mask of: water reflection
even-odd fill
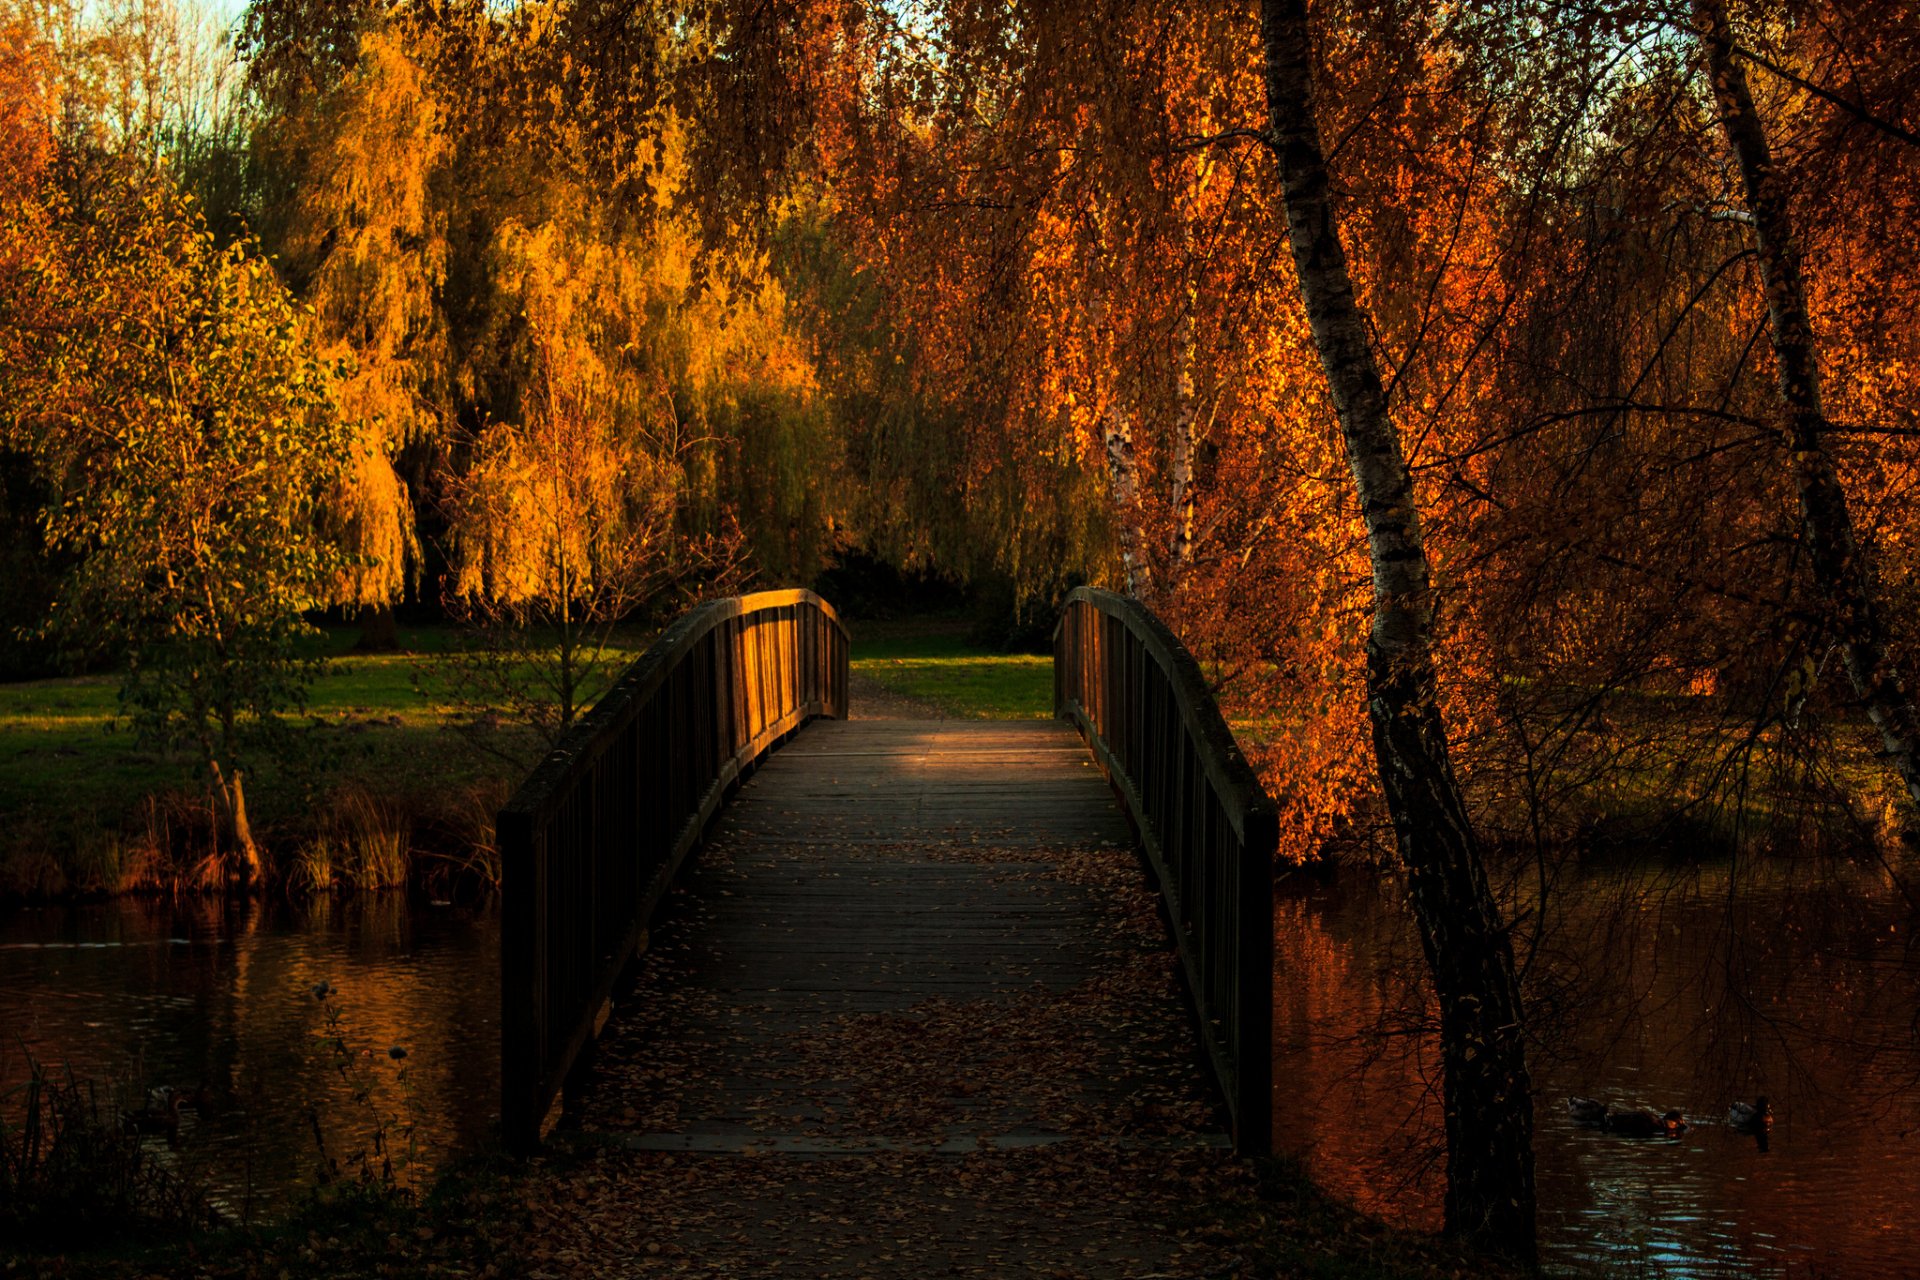
[[[1908,904],[1885,879],[1865,872],[1781,874],[1732,893],[1726,869],[1673,876],[1579,873],[1550,888],[1547,933],[1528,975],[1544,1043],[1534,1054],[1543,1239],[1550,1267],[1563,1273],[1638,1267],[1680,1276],[1770,1273],[1880,1277],[1920,1275],[1920,1048],[1920,973]],[[416,1127],[411,1175],[426,1179],[448,1156],[483,1145],[496,1122],[498,921],[492,912],[421,905],[389,895],[319,900],[303,908],[214,900],[134,900],[0,915],[0,1095],[23,1078],[26,1054],[120,1086],[120,1105],[136,1104],[152,1086],[207,1087],[213,1103],[204,1117],[188,1116],[172,1159],[203,1177],[231,1213],[271,1211],[313,1183],[319,1156],[309,1112],[336,1157],[351,1157],[382,1117]],[[1434,1048],[1422,1022],[1420,955],[1391,883],[1351,875],[1334,884],[1288,883],[1276,910],[1276,1142],[1303,1155],[1322,1180],[1370,1212],[1425,1229],[1438,1227],[1441,1167]],[[1563,1100],[1574,1093],[1647,1110],[1683,1109],[1693,1125],[1680,1139],[1633,1140],[1573,1125]],[[1725,1124],[1728,1102],[1768,1094],[1777,1117],[1769,1150]],[[344,1075],[312,988],[324,980],[337,991],[341,1037],[358,1055]]]
[[[207,1090],[205,1111],[184,1113],[179,1143],[166,1157],[202,1177],[232,1215],[271,1211],[316,1181],[322,1139],[334,1158],[348,1165],[382,1125],[397,1138],[398,1176],[425,1180],[450,1154],[477,1147],[496,1120],[498,927],[492,911],[410,905],[402,894],[319,899],[297,908],[251,900],[147,899],[9,912],[0,921],[0,1095],[25,1077],[27,1055],[111,1087],[114,1106],[138,1105],[156,1087]],[[326,1007],[312,992],[323,981],[331,983],[345,1059],[329,1039]]]
[[[1636,1268],[1676,1276],[1772,1274],[1906,1277],[1920,1272],[1920,1164],[1912,1145],[1920,1135],[1919,963],[1911,947],[1911,909],[1887,877],[1858,869],[1802,868],[1743,873],[1738,894],[1723,868],[1674,874],[1578,873],[1552,887],[1549,931],[1527,976],[1544,1042],[1534,1053],[1543,1248],[1552,1271],[1578,1274]],[[1431,1230],[1439,1225],[1442,1163],[1434,1044],[1423,1025],[1394,1011],[1423,1008],[1417,943],[1391,882],[1351,876],[1336,884],[1288,883],[1276,911],[1276,1139],[1349,1200],[1393,1220]],[[1632,1139],[1573,1124],[1564,1101],[1576,1093],[1656,1113],[1679,1107],[1692,1125],[1679,1139]],[[1768,1094],[1777,1120],[1766,1145],[1726,1123],[1729,1102]]]

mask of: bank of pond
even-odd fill
[[[1920,1128],[1920,960],[1912,946],[1913,910],[1890,871],[1828,864],[1661,872],[1577,871],[1533,890],[1551,895],[1556,929],[1531,949],[1538,1160],[1545,1262],[1553,1273],[1913,1275],[1920,1266],[1920,1163],[1911,1156]],[[203,1188],[211,1207],[228,1221],[285,1214],[318,1184],[369,1172],[403,1188],[426,1188],[450,1163],[489,1148],[497,1122],[498,921],[495,906],[390,893],[316,897],[296,904],[255,897],[138,898],[7,910],[0,918],[0,1093],[17,1106],[32,1061],[96,1083],[114,1109],[154,1121],[142,1143],[156,1163]],[[1275,923],[1276,1144],[1332,1192],[1370,1215],[1413,1229],[1437,1228],[1440,1178],[1436,1060],[1423,1025],[1418,951],[1391,879],[1353,872],[1282,879]],[[1619,1110],[1682,1111],[1689,1124],[1677,1137],[1633,1137],[1577,1122],[1564,1105],[1569,1094],[1605,1100]],[[1768,1094],[1776,1123],[1763,1136],[1728,1125],[1729,1103]]]

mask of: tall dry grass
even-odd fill
[[[498,887],[501,869],[493,819],[512,789],[506,778],[488,778],[431,792],[380,792],[356,782],[325,792],[297,818],[257,829],[271,884],[294,896],[349,890],[386,890],[415,886],[437,893],[490,892]],[[230,886],[220,817],[209,795],[178,791],[148,796],[127,823],[113,826],[91,815],[69,819],[62,828],[16,828],[0,850],[0,899],[48,900],[141,893],[190,893],[220,891]]]

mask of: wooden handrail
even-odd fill
[[[560,741],[497,816],[497,835],[502,863],[501,1044],[502,1133],[508,1150],[523,1153],[538,1146],[541,1125],[576,1059],[592,1036],[617,980],[637,951],[651,915],[720,806],[761,757],[814,717],[846,717],[848,636],[831,606],[810,591],[788,589],[719,600],[689,611],[664,632]]]
[[[1240,751],[1194,658],[1165,625],[1138,601],[1094,588],[1078,588],[1068,595],[1055,635],[1055,714],[1075,723],[1127,808],[1158,882],[1200,1024],[1202,1041],[1227,1101],[1236,1149],[1245,1154],[1266,1154],[1271,1148],[1273,859],[1277,848],[1277,811]]]

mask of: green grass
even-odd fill
[[[895,622],[857,622],[851,625],[851,669],[891,692],[929,704],[956,718],[999,719],[1049,718],[1054,712],[1051,656],[996,653],[966,643],[966,622],[945,620],[908,620]]]
[[[442,659],[455,641],[451,627],[402,630],[402,653],[355,653],[356,629],[329,629],[315,639],[313,653],[327,659],[303,709],[284,718],[289,731],[279,751],[257,758],[247,775],[250,813],[269,856],[292,857],[344,797],[352,808],[372,796],[402,824],[422,818],[441,825],[466,798],[478,797],[464,808],[482,816],[540,755],[541,745],[533,733],[506,727],[476,736]],[[208,789],[192,751],[159,751],[138,743],[119,715],[117,676],[105,675],[0,685],[0,895],[151,886],[153,880],[119,865],[155,818],[153,799],[172,804],[177,841],[181,806],[204,801]],[[610,657],[616,669],[637,652],[638,638]]]
[[[17,818],[86,810],[107,817],[135,795],[196,784],[197,763],[189,752],[160,752],[138,744],[119,716],[117,676],[91,676],[0,685],[0,813]],[[307,785],[335,780],[333,775],[394,769],[413,774],[431,758],[436,767],[461,768],[464,762],[436,751],[440,735],[459,714],[455,708],[415,686],[416,654],[402,653],[333,657],[312,686],[307,708],[286,718],[292,729],[289,763],[299,766]],[[287,769],[263,765],[256,800],[265,813],[309,787],[282,776]],[[354,637],[347,632],[327,635],[329,647],[345,651]]]

